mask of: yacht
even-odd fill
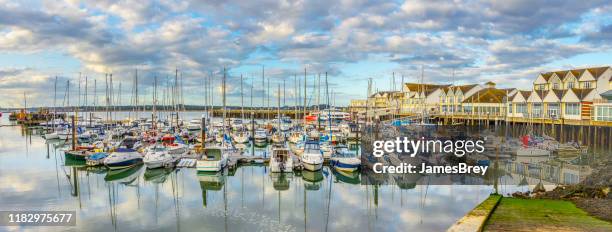
[[[171,163],[174,159],[171,154],[169,154],[168,148],[162,145],[157,144],[155,145],[150,147],[146,150],[145,155],[143,159],[144,164],[150,169],[159,168]]]
[[[361,161],[356,152],[350,151],[347,146],[343,145],[335,146],[334,152],[331,157],[330,162],[331,166],[338,171],[349,172],[353,172],[357,170],[361,164]]]
[[[269,165],[271,172],[277,173],[278,172],[292,172],[293,170],[293,160],[290,150],[283,146],[274,146],[272,150],[272,155],[270,160]]]
[[[294,143],[294,144],[298,143],[303,140],[303,134],[297,131],[292,131],[294,132],[291,132],[288,139],[290,143]]]
[[[188,131],[189,130],[200,130],[201,128],[201,120],[199,119],[192,119],[194,120],[190,120],[186,127]]]
[[[259,146],[265,145],[266,142],[267,144],[267,134],[265,130],[263,129],[258,129],[255,131],[254,138],[255,144]]]
[[[316,171],[321,169],[324,161],[322,153],[318,141],[307,141],[304,145],[304,151],[301,157],[301,160],[303,165],[306,170],[312,171]]]
[[[249,141],[249,137],[247,132],[245,131],[239,131],[235,133],[234,133],[232,137],[235,143],[241,144],[243,143],[247,143]]]
[[[110,169],[119,169],[131,167],[142,163],[142,157],[141,153],[136,150],[139,146],[139,142],[135,138],[131,137],[127,137],[119,144],[119,148],[115,149],[109,156],[104,159],[104,165]]]
[[[196,162],[196,168],[198,172],[216,172],[222,170],[227,164],[229,158],[225,148],[219,147],[210,147],[204,149],[203,153],[200,158]]]

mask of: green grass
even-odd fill
[[[612,231],[612,223],[601,220],[588,215],[586,212],[578,208],[571,201],[554,200],[532,199],[502,198],[496,209],[492,214],[486,224],[484,230],[512,230],[533,230],[537,228],[541,230],[584,231]]]
[[[497,195],[491,194],[487,199],[482,202],[476,207],[471,211],[470,210],[469,215],[476,216],[485,216],[494,208],[498,201],[502,196],[501,195]]]

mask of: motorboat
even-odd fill
[[[103,162],[106,157],[108,157],[109,154],[105,152],[97,152],[95,153],[94,153],[85,158],[87,167],[88,166],[98,166],[103,165]]]
[[[544,156],[548,156],[552,153],[548,150],[542,149],[534,147],[520,147],[522,148],[518,148],[516,152],[517,156],[530,157]]]
[[[261,146],[266,144],[267,142],[267,134],[265,130],[263,129],[258,129],[255,131],[254,138],[255,145]]]
[[[274,146],[272,150],[272,155],[270,159],[269,165],[271,172],[292,172],[293,170],[293,159],[290,150],[283,146]]]
[[[119,145],[109,156],[104,159],[104,165],[110,169],[119,169],[131,167],[142,163],[142,157],[141,153],[136,150],[140,147],[140,142],[133,137],[126,137]]]
[[[334,150],[332,146],[329,142],[322,142],[320,146],[321,153],[323,154],[323,158],[326,159],[330,159]]]
[[[189,130],[200,130],[201,128],[201,120],[199,119],[192,119],[194,120],[190,120],[188,124],[186,125],[186,129]]]
[[[330,163],[332,167],[338,171],[349,172],[353,172],[357,170],[361,164],[361,161],[356,152],[350,151],[348,147],[344,145],[339,145],[334,148],[334,152],[330,159]]]
[[[173,162],[174,160],[173,156],[171,154],[170,155],[167,147],[162,145],[157,144],[148,148],[147,149],[144,156],[143,161],[147,168],[151,169],[163,167]]]
[[[304,151],[302,155],[301,154],[301,159],[304,169],[311,171],[316,171],[321,169],[324,161],[322,152],[321,151],[318,141],[307,141],[304,145]]]
[[[239,144],[248,143],[249,139],[248,133],[245,131],[239,131],[235,133],[232,136],[234,142]]]
[[[107,157],[104,160],[104,165],[110,169],[120,169],[132,167],[141,164],[143,159],[141,154],[137,151],[131,148],[119,148],[114,151]]]
[[[283,143],[285,142],[285,138],[283,134],[281,132],[277,132],[272,135],[271,139],[273,143],[277,143],[278,144]]]
[[[302,141],[303,141],[303,134],[297,131],[292,131],[294,132],[291,132],[288,139],[290,143],[292,143],[296,144]]]
[[[222,147],[209,147],[204,149],[202,154],[200,158],[196,160],[196,168],[198,172],[217,172],[223,169],[227,164],[229,158],[226,149]]]

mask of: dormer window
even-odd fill
[[[553,85],[553,89],[559,89],[559,83],[554,83]]]
[[[584,88],[589,89],[587,88],[591,88],[591,83],[589,82],[585,82],[584,84]]]
[[[573,82],[569,82],[567,87],[571,89],[572,88],[574,88],[574,82],[572,81]]]

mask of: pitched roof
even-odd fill
[[[550,90],[558,97],[556,98],[560,99],[564,96],[567,91],[568,90],[564,90],[554,89],[555,90]]]
[[[580,100],[584,100],[594,89],[582,89],[572,88],[571,90],[573,91]]]
[[[459,89],[464,93],[477,86],[476,84],[471,84],[469,85],[463,85],[457,86],[455,87]]]
[[[545,81],[548,81],[552,75],[554,73],[550,72],[546,72],[548,73],[541,73],[541,74]]]
[[[608,66],[606,67],[600,67],[588,68],[587,71],[588,71],[592,74],[595,79],[597,79],[609,68],[611,68]]]
[[[504,99],[506,96],[506,91],[501,89],[491,88],[486,88],[481,90],[480,90],[469,97],[462,102],[465,103],[503,103]]]
[[[421,91],[422,89],[426,89],[433,88],[437,89],[437,88],[449,86],[450,85],[445,85],[429,84],[411,83],[405,83],[404,86],[410,91]]]
[[[519,91],[521,94],[525,99],[529,98],[532,92],[533,91]]]
[[[543,99],[545,97],[546,91],[544,90],[533,90],[532,93],[536,93],[537,96],[541,99]]]

